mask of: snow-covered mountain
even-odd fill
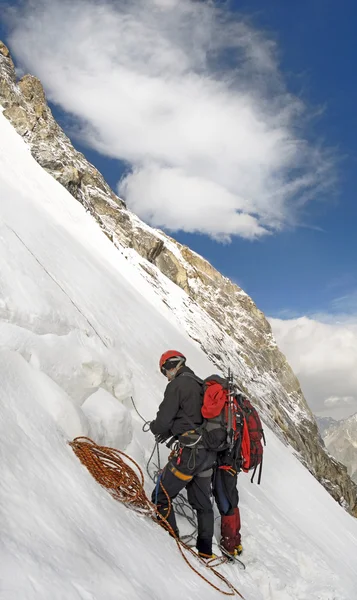
[[[328,430],[331,430],[338,426],[339,422],[335,419],[331,417],[323,417],[315,416],[317,425],[320,433],[323,438]]]
[[[179,326],[197,342],[217,368],[225,372],[229,365],[234,371],[238,384],[249,393],[259,407],[266,421],[287,441],[292,444],[302,460],[329,491],[335,499],[357,515],[357,489],[341,466],[327,455],[318,435],[317,425],[301,391],[299,383],[273,338],[269,323],[246,293],[214,269],[206,260],[161,232],[146,225],[125,207],[125,203],[113,193],[98,171],[77,151],[55,121],[47,104],[41,82],[36,78],[26,74],[17,84],[14,66],[7,47],[0,42],[0,102],[4,108],[4,114],[29,146],[33,156],[40,165],[57,180],[92,214],[108,237],[141,270],[141,275],[149,281],[160,302],[165,304],[172,311]],[[182,292],[173,293],[169,280],[180,287]]]
[[[0,550],[1,600],[141,600],[218,599],[220,595],[186,567],[172,539],[154,523],[134,513],[118,503],[94,481],[66,443],[76,435],[91,435],[97,441],[123,449],[144,467],[153,447],[152,435],[142,432],[142,424],[132,405],[131,397],[147,420],[154,416],[166,384],[158,370],[158,357],[166,347],[179,347],[199,375],[214,370],[214,362],[204,353],[202,340],[214,348],[221,328],[184,291],[127,247],[112,243],[89,213],[31,157],[30,149],[0,113],[0,496],[1,532]],[[221,570],[248,600],[353,600],[357,586],[357,521],[337,504],[298,459],[293,450],[266,426],[267,443],[262,486],[251,485],[249,477],[239,476],[246,572],[237,571],[235,566],[222,566]],[[146,268],[155,272],[156,288]],[[270,389],[279,391],[273,379],[269,380]],[[228,334],[222,334],[221,343],[229,342]],[[191,339],[200,332],[199,342]],[[149,494],[152,482],[146,481]]]
[[[316,421],[321,435],[326,446],[331,455],[345,466],[350,477],[357,483],[357,413],[348,418],[338,421],[330,417],[316,417]]]
[[[347,467],[347,470],[352,479],[357,483],[357,413],[350,417],[335,423],[324,432],[323,437],[326,446],[329,452],[339,461]]]

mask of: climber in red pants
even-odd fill
[[[239,459],[235,457],[235,452],[231,453],[225,451],[218,453],[216,466],[213,479],[213,492],[221,517],[221,536],[220,545],[227,553],[233,556],[240,555],[243,550],[241,540],[240,527],[241,529],[240,513],[238,505],[239,501],[239,496],[237,486],[237,478],[240,467],[239,463]]]

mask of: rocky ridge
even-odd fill
[[[250,395],[261,411],[264,419],[284,439],[294,447],[299,457],[338,502],[357,517],[357,487],[348,476],[346,468],[327,454],[318,431],[315,420],[304,398],[298,381],[273,338],[270,326],[264,315],[245,292],[221,274],[203,258],[165,234],[148,226],[126,208],[125,204],[108,186],[100,173],[77,151],[54,119],[47,104],[42,84],[36,77],[27,74],[17,82],[14,65],[7,47],[0,41],[0,103],[4,109],[3,113],[27,143],[35,160],[57,180],[92,214],[106,234],[120,250],[135,260],[145,276],[149,279],[164,303],[172,309],[181,325],[202,348],[220,370],[225,371],[230,365],[236,375],[237,384]],[[162,273],[185,292],[175,299],[168,293]]]

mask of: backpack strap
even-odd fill
[[[247,423],[245,418],[243,418],[243,428],[241,448],[242,460],[242,469],[244,472],[248,472],[247,464],[249,467],[250,457],[250,440],[248,428]]]
[[[202,385],[203,385],[204,381],[194,374],[189,372],[184,372],[177,375],[180,377],[185,376],[195,380],[198,383]]]
[[[200,439],[202,436],[202,424],[197,426],[193,422],[188,416],[185,412],[185,417],[189,423],[193,430],[194,430],[200,434]],[[195,380],[199,384],[203,385],[203,380],[202,380],[194,374],[189,372],[184,372],[178,375],[181,377],[185,376]]]
[[[259,467],[259,471],[257,484],[260,485],[261,481],[262,470],[263,462],[263,456],[262,454],[261,461]],[[256,465],[253,472],[251,479],[251,483],[253,483],[253,482],[257,468],[258,465]]]
[[[221,424],[217,417],[215,418],[211,418],[207,421],[206,419],[206,424],[205,429],[208,431],[219,428]],[[202,387],[202,389],[205,382],[205,381],[198,377],[194,374],[187,372],[183,372],[185,373],[180,374],[180,376],[186,376],[191,378],[198,382]],[[191,426],[192,426],[197,430],[198,430],[203,427],[201,425],[197,427],[193,426],[192,422],[186,414],[185,415]]]

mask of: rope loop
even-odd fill
[[[122,451],[112,448],[98,445],[88,437],[77,437],[69,444],[78,458],[100,485],[106,488],[113,498],[139,513],[149,517],[169,532],[174,539],[181,554],[185,561],[194,572],[216,590],[227,596],[237,595],[244,600],[242,595],[229,580],[216,570],[218,566],[228,561],[224,556],[207,562],[198,556],[192,548],[177,537],[167,520],[159,512],[157,508],[148,498],[144,489],[144,475],[136,461]],[[197,570],[188,557],[190,555],[200,562],[213,575],[220,580],[227,589],[223,589],[209,580]],[[158,483],[166,495],[170,513],[171,507],[171,501],[159,478]]]

